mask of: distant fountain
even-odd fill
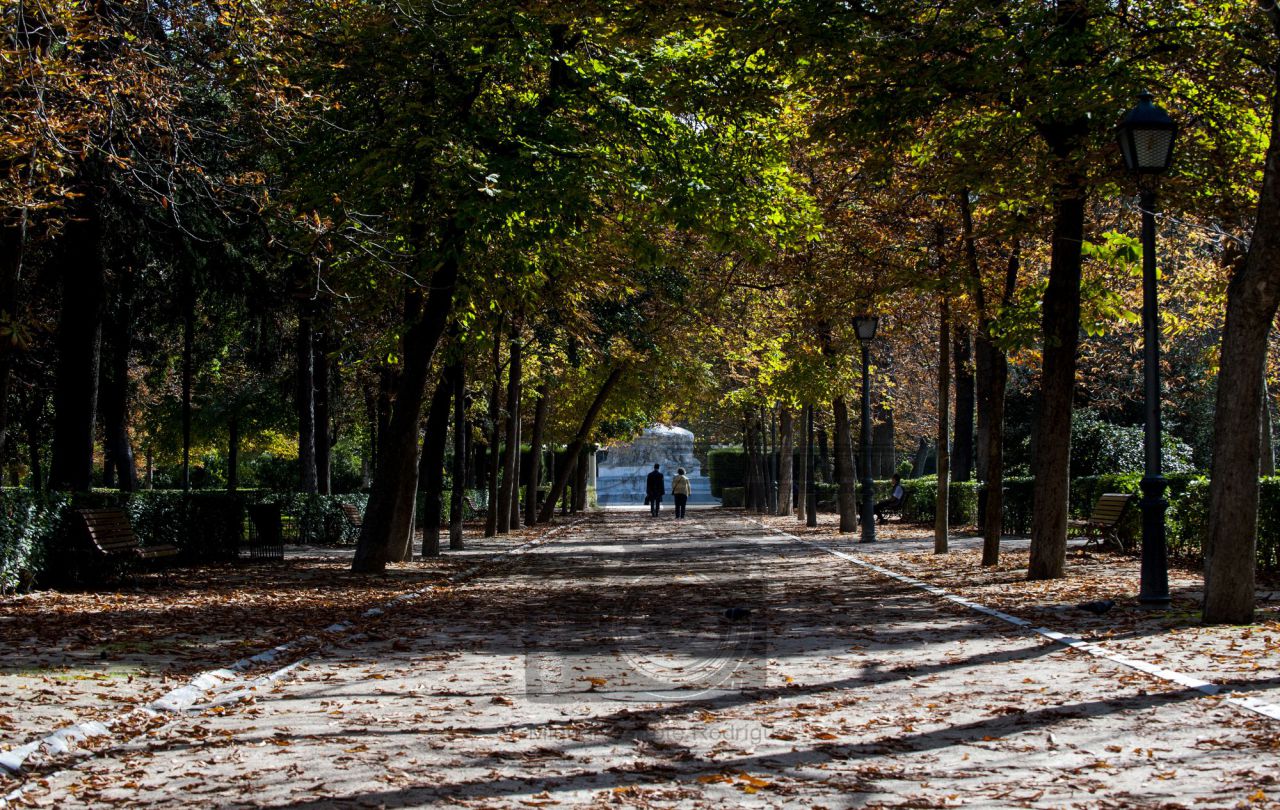
[[[689,430],[675,426],[657,425],[644,430],[641,436],[629,443],[612,445],[597,452],[597,476],[596,480],[597,502],[601,507],[642,506],[646,490],[646,480],[655,463],[659,464],[665,479],[665,505],[672,502],[670,494],[671,482],[678,468],[683,468],[691,483],[690,505],[719,504],[718,499],[711,497],[709,477],[703,476],[699,462],[693,453],[694,436]]]

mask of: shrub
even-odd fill
[[[735,487],[725,487],[721,490],[722,506],[728,508],[743,508],[745,505],[745,488],[739,486]]]
[[[1196,563],[1203,562],[1203,546],[1208,534],[1209,520],[1209,480],[1201,478],[1190,481],[1180,496],[1172,500],[1168,521],[1167,540],[1171,555]],[[1256,556],[1256,563],[1259,570],[1273,573],[1280,572],[1280,477],[1268,477],[1260,479]]]
[[[22,489],[4,489],[0,499],[0,594],[28,589],[43,570],[53,539],[62,533],[68,512],[69,497],[61,493],[40,493]]]
[[[723,491],[726,487],[735,488],[744,488],[746,477],[746,453],[740,448],[718,448],[708,451],[707,474],[710,479],[712,497],[724,498]]]
[[[935,520],[938,489],[937,478],[933,476],[902,480],[905,496],[902,508],[902,516],[904,521],[916,523],[931,523]],[[954,525],[971,525],[976,521],[977,511],[976,482],[952,482],[949,487],[949,524]]]

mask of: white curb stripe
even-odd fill
[[[860,566],[954,603],[1028,630],[1043,637],[1098,658],[1104,659],[1199,692],[1211,696],[1229,693],[1229,688],[1112,652],[1096,644],[1079,639],[1045,627],[1034,627],[1031,622],[950,593],[933,585],[813,541],[808,540],[753,520],[759,525],[782,536],[808,545]],[[1280,705],[1249,697],[1225,697],[1223,701],[1275,720],[1280,720]]]
[[[199,673],[183,686],[175,688],[143,707],[103,722],[93,721],[72,724],[34,741],[0,754],[0,767],[14,775],[21,774],[26,761],[38,752],[51,756],[68,752],[79,742],[88,738],[111,736],[111,729],[139,716],[155,716],[189,711],[196,702],[220,687],[230,687],[236,695],[246,695],[265,685],[279,680],[304,662],[300,659],[263,676],[231,686],[242,679],[242,674],[258,666],[273,663],[299,647],[317,641],[314,636],[306,636],[238,661],[228,667]],[[584,517],[552,528],[533,540],[489,556],[484,561],[448,578],[449,583],[458,584],[505,558],[521,555],[548,542],[555,536],[584,522]],[[430,585],[392,598],[379,607],[374,607],[361,614],[362,619],[384,615],[386,608],[415,601],[437,587]],[[347,634],[356,629],[356,623],[348,621],[331,624],[323,631],[331,635]],[[0,798],[0,809],[18,798],[28,789],[25,785]]]

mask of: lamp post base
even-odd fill
[[[1141,573],[1139,601],[1142,606],[1154,609],[1168,608],[1171,601],[1168,584],[1165,518],[1168,502],[1164,497],[1167,481],[1159,474],[1149,474],[1142,479],[1141,486],[1143,497],[1140,503],[1142,514],[1142,528]]]

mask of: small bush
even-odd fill
[[[745,504],[745,487],[724,487],[721,491],[722,506],[728,508],[744,508]]]
[[[935,520],[938,489],[937,477],[931,476],[902,481],[905,495],[902,511],[903,521],[915,523],[931,523]],[[949,489],[949,525],[971,525],[976,521],[977,511],[977,486],[975,482],[951,482]]]
[[[60,493],[40,493],[22,489],[5,489],[0,497],[0,594],[29,589],[43,569],[54,538],[62,533],[68,513],[69,497]]]
[[[726,487],[735,488],[743,488],[746,480],[746,453],[740,448],[716,448],[708,452],[707,473],[710,479],[712,497],[723,498],[723,491]]]

